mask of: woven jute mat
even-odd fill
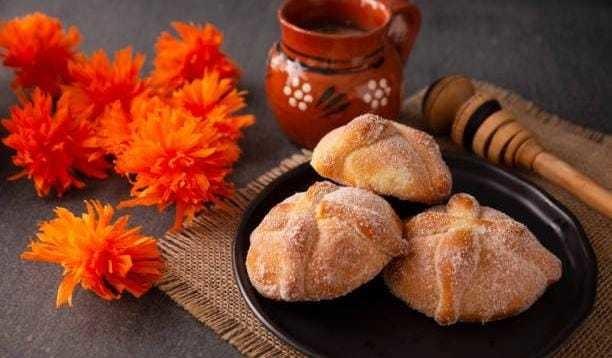
[[[232,242],[243,213],[249,203],[268,184],[285,172],[308,160],[310,154],[304,151],[285,160],[237,192],[221,206],[204,211],[191,225],[178,233],[170,233],[159,242],[167,264],[167,271],[159,287],[180,305],[234,346],[242,353],[249,356],[299,356],[300,354],[267,331],[245,304],[234,279],[231,261]],[[608,356],[612,351],[612,252],[611,247],[612,221],[584,205],[562,190],[532,175],[522,174],[554,196],[576,215],[584,228],[597,256],[599,272],[597,297],[595,307],[591,314],[554,355],[566,357],[593,357]],[[554,115],[544,112],[534,104],[513,93],[486,83],[477,82],[477,86],[483,91],[494,94],[506,108],[516,113],[522,124],[537,134],[542,144],[560,157],[594,178],[608,188],[612,187],[612,142],[610,136],[578,127]],[[422,127],[420,115],[421,92],[405,101],[402,121],[417,128]],[[447,150],[462,150],[440,137],[440,145]]]

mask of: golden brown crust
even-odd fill
[[[433,318],[441,325],[448,325],[460,321],[486,322],[516,315],[531,306],[543,293],[547,286],[557,281],[561,275],[561,261],[542,246],[528,229],[503,213],[488,207],[481,207],[473,197],[467,194],[455,194],[446,206],[437,206],[406,221],[404,231],[409,247],[408,255],[394,260],[385,270],[385,282],[394,294],[415,309]]]
[[[274,207],[251,234],[251,242],[246,261],[248,275],[254,287],[263,295],[272,299],[288,301],[312,301],[335,298],[346,294],[375,277],[393,257],[407,253],[407,244],[402,237],[402,224],[389,204],[379,196],[363,189],[343,187],[327,182],[319,182],[312,185],[306,192],[295,194]]]
[[[372,114],[365,114],[356,118],[346,125],[335,129],[322,138],[314,150],[311,165],[322,176],[343,184],[368,189],[380,194],[393,196],[406,200],[431,204],[439,202],[450,194],[452,183],[450,172],[443,160],[438,146],[433,138],[424,132],[385,119]]]

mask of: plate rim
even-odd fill
[[[579,326],[589,317],[593,310],[597,292],[597,284],[599,273],[597,259],[590,241],[577,217],[563,204],[539,186],[523,177],[520,173],[512,172],[477,158],[470,154],[459,153],[448,151],[442,151],[442,155],[445,161],[449,158],[471,162],[483,166],[499,175],[503,176],[522,185],[538,196],[576,227],[581,244],[582,250],[591,264],[590,267],[593,273],[584,283],[588,296],[581,300],[582,304],[578,307],[579,313],[548,344],[543,346],[535,353],[533,357],[543,357],[547,356],[564,343]],[[277,328],[255,307],[255,303],[247,292],[237,261],[238,238],[241,232],[245,231],[248,221],[253,212],[272,191],[289,177],[295,176],[305,167],[310,166],[310,162],[306,161],[282,174],[276,178],[252,199],[247,208],[243,213],[231,246],[231,254],[233,277],[243,299],[251,311],[264,326],[280,340],[287,343],[300,352],[308,356],[321,357],[320,353],[314,352],[308,347]]]

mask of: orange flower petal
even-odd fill
[[[139,120],[147,116],[148,113],[156,111],[166,104],[161,98],[144,93],[132,99],[129,111],[125,111],[120,101],[116,101],[106,107],[105,112],[99,118],[97,138],[100,146],[107,152],[116,156],[123,152],[131,139],[132,133],[139,125]]]
[[[106,300],[118,299],[125,290],[138,297],[150,288],[162,275],[163,263],[154,238],[140,235],[140,227],[128,229],[128,217],[124,216],[113,222],[114,209],[109,205],[103,205],[96,201],[86,202],[86,212],[78,217],[63,207],[56,209],[56,218],[41,224],[37,238],[21,256],[24,260],[48,262],[61,265],[66,272],[59,286],[56,303],[58,307],[64,304],[71,305],[72,293],[79,282],[83,288],[90,290]]]
[[[172,102],[174,105],[182,107],[190,112],[194,116],[199,117],[208,122],[215,127],[217,131],[232,140],[237,140],[240,136],[241,130],[253,124],[255,120],[254,116],[250,115],[234,115],[246,106],[244,98],[245,93],[237,90],[233,85],[232,81],[222,78],[216,70],[205,74],[202,78],[193,81],[173,93]]]
[[[178,38],[167,32],[163,32],[158,39],[155,47],[156,51],[156,56],[154,61],[155,67],[151,77],[153,85],[162,93],[168,93],[193,80],[201,78],[208,71],[216,71],[224,78],[238,79],[239,71],[236,65],[220,50],[223,40],[222,34],[217,28],[210,24],[206,24],[202,26],[174,21],[172,25],[178,34]]]
[[[4,144],[16,151],[12,158],[14,164],[25,169],[15,177],[26,176],[33,180],[35,188],[39,196],[46,196],[53,187],[59,196],[72,187],[81,188],[85,185],[76,175],[81,174],[96,178],[105,178],[108,166],[102,149],[97,146],[96,141],[92,141],[95,133],[94,126],[86,120],[70,111],[70,109],[60,104],[54,114],[51,96],[36,88],[32,94],[31,101],[24,102],[21,106],[13,106],[10,110],[10,118],[2,120],[2,125],[8,130],[8,136],[3,139]]]
[[[171,204],[177,204],[176,213],[175,228],[180,227],[185,219],[190,220],[206,203],[231,194],[232,186],[224,180],[230,172],[232,164],[238,159],[239,149],[235,142],[217,130],[215,123],[194,116],[183,108],[166,104],[156,111],[148,113],[140,123],[127,147],[116,159],[116,169],[119,173],[132,175],[134,179],[131,194],[133,199],[121,202],[119,207],[139,205],[157,205],[161,210]]]
[[[76,58],[75,48],[80,41],[81,36],[75,27],[70,27],[65,32],[59,20],[38,12],[20,18],[16,18],[0,25],[0,56],[3,60],[4,65],[14,69],[16,77],[11,86],[16,89],[39,87],[44,91],[55,95],[59,94],[61,85],[69,82],[71,78],[68,69],[68,64]]]
[[[56,307],[60,308],[63,304],[67,304],[72,307],[72,296],[74,289],[79,282],[81,278],[79,272],[71,272],[65,275],[58,288],[57,296],[56,301]]]
[[[62,95],[60,102],[68,106],[78,114],[89,110],[91,118],[97,121],[99,116],[104,114],[107,107],[118,101],[124,111],[129,112],[132,100],[143,93],[146,89],[146,82],[140,78],[140,71],[144,63],[145,55],[137,53],[133,56],[131,47],[127,47],[116,52],[112,63],[104,50],[98,50],[88,58],[82,56],[81,60],[70,63],[69,70],[73,80],[70,85],[62,87]]]

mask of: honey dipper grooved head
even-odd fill
[[[435,81],[428,89],[423,99],[422,108],[423,116],[427,125],[432,133],[437,134],[444,134],[449,132],[457,111],[461,105],[475,93],[475,89],[472,83],[468,77],[456,74],[443,77]]]
[[[504,152],[511,141],[517,134],[524,131],[524,129],[519,123],[515,121],[511,121],[496,131],[493,135],[490,142],[489,146],[487,150],[487,158],[495,164],[499,164],[504,156]]]
[[[464,146],[468,149],[472,149],[472,142],[477,131],[485,119],[502,109],[500,103],[489,95],[482,93],[476,93],[461,105],[457,112],[456,116],[452,125],[451,134],[452,140],[456,143]]]
[[[481,157],[486,157],[486,152],[493,136],[500,127],[514,120],[512,114],[504,110],[500,110],[487,117],[477,130],[472,141],[472,150]]]

